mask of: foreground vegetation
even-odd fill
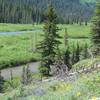
[[[22,87],[22,85],[18,85],[20,86],[18,87],[12,91],[12,89],[9,90],[12,92],[6,92],[2,97],[1,95],[0,100],[25,100],[23,99],[28,100],[48,100],[46,99],[51,100],[90,100],[88,99],[96,100],[96,98],[100,97],[100,84],[99,86],[100,80],[100,73],[97,73],[97,71],[95,71],[89,74],[83,74],[79,77],[77,81],[73,82],[53,82],[53,81],[51,82],[40,83],[37,84],[33,83],[29,85]],[[35,92],[33,92],[37,89],[40,90],[41,92],[41,87],[43,92],[44,91],[42,95],[37,95],[38,94],[40,94],[40,92],[38,91],[37,90],[37,94],[35,94]],[[14,81],[15,83],[17,82],[18,84],[18,81]]]
[[[100,61],[100,57],[96,57],[96,58],[85,59],[80,61],[77,63],[73,65],[73,69],[74,69],[87,68]]]

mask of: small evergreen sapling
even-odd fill
[[[67,28],[65,28],[64,40],[65,49],[66,47],[67,49],[68,41],[68,35]]]
[[[64,53],[64,60],[65,66],[66,64],[69,70],[71,69],[71,59],[70,55],[71,53],[69,47],[69,45]]]
[[[80,59],[80,47],[78,41],[77,44],[75,52],[75,63],[77,63]]]
[[[89,57],[88,52],[88,46],[86,42],[84,47],[83,54],[83,59],[85,59]]]
[[[75,63],[75,46],[73,42],[72,50],[71,63],[73,66]]]

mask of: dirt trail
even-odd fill
[[[17,67],[9,68],[1,70],[1,74],[4,78],[6,80],[10,79],[11,75],[11,71],[12,69],[12,73],[13,77],[19,77],[23,74],[22,73],[23,66],[15,66]],[[29,63],[29,67],[30,71],[34,73],[38,73],[38,70],[39,62],[32,62],[34,63]]]

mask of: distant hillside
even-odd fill
[[[44,13],[47,7],[48,1],[49,0],[0,0],[0,22],[4,22],[19,23],[27,23],[38,22],[42,22],[44,19]],[[58,20],[58,22],[63,23],[75,22],[82,21],[89,21],[91,17],[94,13],[95,4],[97,0],[51,0],[52,4],[53,4],[56,11],[59,17]]]
[[[99,0],[80,0],[81,2],[88,3],[94,3],[98,1]]]

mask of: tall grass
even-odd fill
[[[36,25],[24,24],[0,24],[0,31],[17,31],[25,29],[25,30],[30,29],[34,29],[32,28],[39,30],[37,29],[41,29],[41,31],[34,31],[30,33],[24,34],[26,33],[15,35],[8,35],[6,36],[0,35],[0,69],[14,66],[26,63],[32,61],[36,61],[40,59],[40,54],[36,51],[38,50],[34,50],[36,49],[36,44],[42,39],[41,34],[43,34],[42,28],[43,30],[43,24]],[[59,33],[62,37],[61,42],[63,43],[60,45],[60,49],[63,51],[65,49],[64,44],[64,38],[65,28],[67,28],[70,39],[69,37],[69,45],[72,51],[73,47],[72,49],[73,44],[77,44],[78,41],[81,47],[82,46],[86,43],[88,43],[88,45],[91,45],[91,43],[89,39],[85,37],[89,37],[90,25],[86,26],[84,25],[80,26],[75,24],[76,25],[60,25],[62,24],[58,25],[59,29],[62,29],[59,32]],[[82,37],[84,38],[79,38]]]

